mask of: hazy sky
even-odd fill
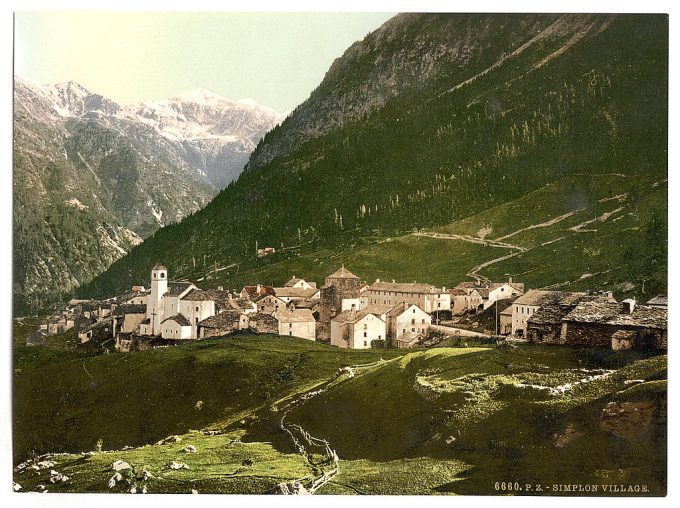
[[[283,112],[301,103],[320,82],[331,63],[350,45],[378,27],[393,15],[384,13],[233,13],[65,12],[18,12],[15,16],[15,73],[40,83],[52,83],[73,80],[122,104],[163,99],[202,86],[231,99],[249,98]]]

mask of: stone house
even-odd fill
[[[286,308],[286,302],[276,296],[272,295],[268,295],[256,299],[254,303],[256,304],[257,312],[262,313],[272,314],[279,310],[279,309]]]
[[[512,316],[513,308],[511,304],[499,313],[499,335],[507,335],[511,334],[512,330]]]
[[[587,294],[580,292],[553,291],[543,290],[529,290],[514,301],[512,305],[512,335],[520,337],[526,336],[527,328],[527,323],[530,317],[542,307],[553,304],[568,305],[574,302],[577,302]]]
[[[198,338],[203,339],[225,335],[249,329],[249,318],[247,314],[234,310],[228,310],[205,319],[198,323]]]
[[[444,287],[438,288],[428,284],[416,283],[407,283],[383,282],[378,279],[366,289],[366,295],[369,305],[382,305],[392,307],[400,303],[404,302],[415,305],[430,314],[434,314],[440,311],[451,311],[451,295]]]
[[[114,339],[113,322],[112,316],[107,318],[96,322],[79,332],[78,335],[81,344],[86,342],[93,341],[101,343],[109,339]]]
[[[603,347],[617,349],[667,350],[667,324],[668,312],[667,308],[644,305],[639,305],[633,300],[625,300],[620,303],[596,300],[581,302],[569,313],[563,319],[561,338],[561,343],[569,345],[576,345],[592,347]]]
[[[278,310],[274,315],[278,320],[278,334],[284,336],[293,336],[310,340],[315,340],[316,336],[316,321],[310,309],[289,309],[284,307]]]
[[[367,349],[371,348],[371,343],[375,340],[385,340],[387,332],[386,322],[380,317],[388,310],[384,308],[378,309],[370,306],[360,311],[349,310],[341,313],[333,318],[331,322],[331,344],[340,348],[361,349]]]
[[[277,335],[279,332],[279,327],[278,320],[274,315],[263,313],[258,313],[248,315],[249,321],[249,329],[255,333],[263,333]]]
[[[138,330],[141,323],[146,317],[146,304],[121,304],[116,307],[113,313],[114,335],[117,333],[129,333]]]
[[[461,315],[468,312],[476,312],[483,309],[483,299],[478,290],[482,288],[466,287],[457,287],[449,290],[451,301],[451,311],[453,315]]]

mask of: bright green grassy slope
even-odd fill
[[[264,493],[281,481],[319,474],[312,464],[294,450],[278,427],[283,403],[330,380],[340,366],[387,360],[358,370],[355,378],[338,378],[326,390],[287,415],[287,422],[300,424],[313,435],[328,440],[340,456],[340,474],[318,492],[322,494],[357,493],[375,494],[494,493],[495,480],[547,483],[616,482],[645,483],[656,496],[665,492],[666,357],[553,347],[440,348],[418,351],[344,351],[307,341],[267,336],[241,336],[161,350],[97,356],[39,348],[15,350],[15,464],[29,456],[29,450],[72,453],[54,456],[54,469],[72,478],[67,484],[47,485],[53,491],[121,491],[124,487],[107,488],[113,460],[129,461],[138,477],[145,468],[155,476],[150,481],[134,480],[139,490],[144,483],[149,492],[221,492]],[[599,428],[601,409],[612,400],[654,403],[653,417],[647,430],[631,438],[617,438]],[[38,472],[15,473],[15,479],[27,491],[48,480],[49,469]],[[584,378],[590,380],[561,395],[548,395],[543,391],[519,386],[523,383],[552,387]],[[569,426],[575,430],[575,438],[557,448],[554,438]],[[614,370],[607,378],[592,379],[593,373],[576,371],[582,368],[604,368]],[[152,444],[170,434],[181,434],[181,443]],[[79,451],[94,450],[97,440],[102,439],[104,452],[82,457]],[[173,459],[190,467],[173,472],[167,467]],[[181,450],[190,444],[199,451],[188,455]]]
[[[308,252],[252,270],[240,271],[234,267],[211,275],[199,281],[200,285],[238,288],[247,283],[282,284],[294,274],[322,284],[325,277],[343,263],[355,273],[370,282],[375,279],[407,281],[416,280],[449,287],[469,278],[468,272],[481,264],[512,253],[517,255],[482,268],[477,274],[496,280],[504,280],[510,276],[532,288],[543,287],[578,290],[589,289],[613,290],[619,296],[635,295],[642,299],[667,291],[667,183],[653,178],[635,178],[611,174],[574,176],[546,186],[523,197],[437,229],[388,239],[365,239],[346,248]],[[526,249],[522,254],[513,249],[464,241],[450,235],[480,236]]]

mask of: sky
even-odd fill
[[[354,42],[362,39],[393,15],[388,13],[204,12],[115,12],[41,11],[15,13],[15,74],[39,83],[48,84],[72,80],[121,104],[126,104],[165,99],[196,88],[206,88],[233,100],[249,98],[283,113],[303,102],[320,82],[334,59],[338,57]]]

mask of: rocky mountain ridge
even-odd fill
[[[22,78],[15,78],[14,151],[15,293],[19,307],[41,306],[93,277],[161,227],[178,221],[205,206],[219,190],[237,177],[250,153],[264,133],[282,118],[277,112],[250,101],[231,101],[206,91],[190,92],[168,100],[125,107],[74,82],[51,85],[38,85]]]

